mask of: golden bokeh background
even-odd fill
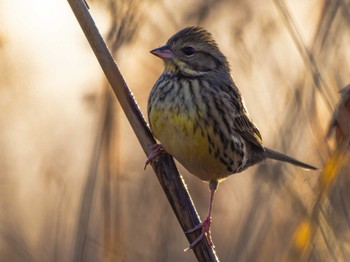
[[[241,91],[250,114],[260,128],[265,145],[317,166],[321,169],[314,172],[269,160],[221,182],[214,204],[212,234],[220,261],[346,261],[350,254],[350,186],[348,157],[334,155],[335,143],[325,137],[330,119],[340,96],[337,91],[350,82],[350,0],[330,1],[311,0],[284,1],[210,0],[206,1],[112,0],[89,1],[90,11],[112,52],[141,109],[145,115],[148,93],[162,71],[162,62],[148,51],[163,45],[171,35],[188,25],[201,25],[211,32],[230,61],[233,78]],[[0,261],[195,261],[193,252],[182,252],[188,244],[151,168],[143,170],[146,158],[112,92],[71,10],[67,1],[24,0],[0,1]],[[207,184],[190,175],[178,164],[201,218],[207,213],[209,193]]]

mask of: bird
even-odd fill
[[[147,109],[149,126],[154,136],[160,143],[152,145],[152,150],[147,159],[145,167],[151,162],[155,160],[159,154],[166,152],[170,154],[192,174],[200,179],[209,183],[210,197],[208,212],[206,218],[192,229],[185,232],[189,234],[201,229],[200,236],[187,247],[191,249],[205,237],[208,241],[209,245],[213,246],[211,235],[212,211],[214,196],[220,182],[233,174],[241,172],[251,166],[268,158],[290,163],[306,169],[315,170],[314,166],[305,163],[271,149],[264,147],[259,129],[253,121],[247,110],[240,92],[232,78],[228,61],[219,48],[211,33],[199,26],[190,26],[179,31],[170,38],[165,45],[150,51],[150,53],[162,59],[164,63],[164,71],[154,85],[149,95]]]

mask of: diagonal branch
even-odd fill
[[[149,155],[151,150],[149,146],[156,143],[133,96],[118,68],[106,44],[98,30],[83,0],[68,0],[69,4],[77,19],[109,82],[116,96],[146,155]],[[199,223],[199,218],[186,187],[184,182],[178,172],[171,156],[163,153],[159,158],[152,166],[174,212],[183,230],[186,231],[192,228]],[[199,261],[218,261],[215,252],[209,245],[206,240],[200,242],[193,250],[195,255]],[[200,232],[194,234],[185,235],[190,243],[199,236]],[[84,250],[77,247],[76,250]],[[79,245],[79,240],[76,245]],[[77,257],[83,257],[78,255]]]
[[[311,75],[314,85],[320,93],[321,96],[327,107],[330,109],[332,108],[332,103],[327,92],[326,85],[323,79],[316,62],[313,54],[306,45],[303,40],[285,4],[283,0],[274,0],[275,5],[280,13],[283,20],[297,48],[306,67],[309,71]]]

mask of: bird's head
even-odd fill
[[[179,74],[190,77],[200,76],[216,72],[225,72],[229,73],[229,66],[226,58],[219,49],[211,34],[201,27],[188,27],[173,35],[164,46],[155,49],[150,52],[164,60],[165,64],[165,72],[171,74],[177,75]]]

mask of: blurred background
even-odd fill
[[[313,172],[269,160],[232,177],[221,183],[214,202],[212,234],[218,256],[223,261],[345,261],[350,255],[350,195],[349,162],[346,153],[336,154],[337,146],[332,136],[327,141],[326,136],[329,123],[340,97],[338,91],[350,82],[350,0],[326,1],[277,1],[211,0],[205,1],[109,0],[89,1],[90,9],[141,109],[145,115],[148,93],[163,70],[163,63],[148,51],[162,45],[175,33],[188,25],[201,25],[210,31],[230,61],[233,78],[241,91],[250,114],[260,128],[265,145],[317,166],[321,169]],[[0,0],[0,251],[0,261],[196,261],[193,252],[183,253],[188,244],[151,168],[143,170],[146,158],[114,96],[67,2],[38,0]],[[209,193],[207,184],[200,181],[178,165],[201,218],[207,214]]]

